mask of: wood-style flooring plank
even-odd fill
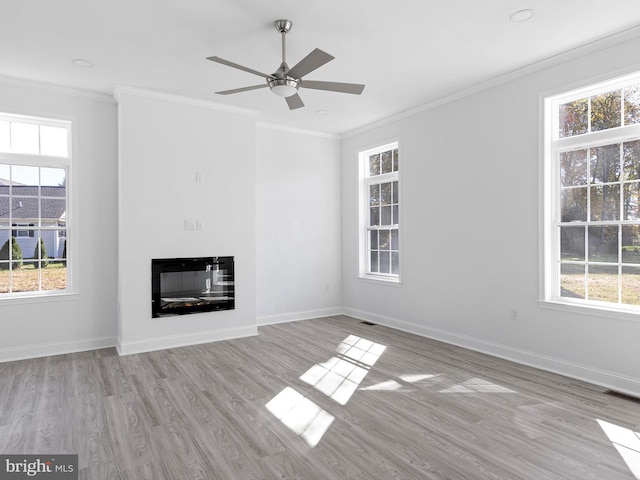
[[[625,461],[605,429],[614,428],[632,437],[640,430],[640,404],[604,394],[601,387],[378,325],[368,325],[347,316],[334,317],[260,327],[259,336],[119,357],[114,348],[0,364],[0,453],[78,453],[80,479],[115,480],[165,479],[248,480],[407,480],[563,480],[634,480],[637,475]]]

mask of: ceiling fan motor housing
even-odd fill
[[[285,61],[283,62],[278,70],[273,73],[273,78],[266,80],[272,92],[281,97],[289,97],[296,94],[300,85],[300,81],[288,75],[289,68]]]

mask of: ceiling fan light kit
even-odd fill
[[[292,78],[288,78],[278,79],[276,78],[268,81],[270,90],[277,95],[281,97],[289,97],[297,93],[299,86],[299,82]]]
[[[306,80],[304,82],[301,78],[335,58],[320,49],[315,49],[293,67],[289,68],[286,62],[286,41],[285,37],[292,27],[292,21],[284,19],[279,19],[274,22],[277,31],[282,35],[282,61],[280,67],[272,74],[266,74],[258,71],[229,61],[216,56],[208,57],[206,59],[262,77],[267,81],[263,84],[216,92],[216,94],[227,95],[268,87],[274,94],[285,98],[290,110],[303,107],[304,103],[298,94],[299,88],[307,88],[360,95],[366,85],[359,84]]]

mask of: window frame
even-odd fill
[[[67,248],[65,261],[66,265],[66,288],[55,290],[42,290],[42,281],[39,274],[39,290],[33,290],[20,292],[0,293],[0,303],[27,302],[38,300],[51,300],[68,297],[77,294],[75,253],[77,248],[73,240],[70,247],[68,243],[75,230],[73,198],[72,192],[74,164],[73,159],[75,147],[74,133],[76,121],[71,118],[60,117],[56,118],[0,112],[0,121],[16,122],[47,127],[62,128],[66,130],[66,156],[0,151],[0,164],[29,167],[61,169],[65,169],[65,197],[56,197],[66,201],[65,220],[65,226],[61,228],[58,222],[55,227],[43,226],[40,218],[37,226],[29,224],[28,228],[30,233],[50,231],[57,231],[56,242],[61,230],[65,230],[66,236]],[[21,229],[18,221],[18,226],[9,225],[10,235],[15,231]],[[53,197],[44,196],[38,189],[37,200]],[[40,129],[38,136],[39,150],[42,150]]]
[[[559,107],[564,104],[587,97],[598,95],[640,84],[640,71],[599,81],[593,81],[586,85],[568,90],[541,94],[540,99],[541,123],[541,148],[540,192],[541,196],[540,235],[540,303],[545,307],[567,311],[587,313],[598,316],[637,320],[640,313],[640,305],[633,305],[588,299],[577,299],[560,296],[560,275],[561,257],[560,226],[567,226],[567,222],[562,222],[561,213],[561,185],[560,171],[561,153],[616,144],[633,141],[640,141],[640,124],[623,125],[602,130],[591,131],[591,102],[588,102],[587,120],[588,132],[569,136],[560,136]],[[621,251],[622,240],[620,233],[624,225],[640,225],[640,220],[625,220],[622,215],[616,220],[592,220],[588,214],[590,204],[587,204],[587,217],[585,221],[574,222],[576,226],[585,227],[585,235],[591,227],[614,225],[618,226],[618,281],[620,287],[622,262]],[[620,191],[628,180],[623,177],[623,171],[620,171],[619,178],[613,183],[620,184]],[[598,263],[587,258],[589,252],[585,250],[585,265]],[[589,189],[598,184],[588,181],[584,186]],[[621,119],[625,115],[621,107]],[[587,163],[591,162],[587,156]],[[634,265],[640,268],[640,264]]]
[[[35,225],[30,223],[12,223],[12,227],[15,227],[11,231],[13,236],[17,238],[21,237],[24,238],[34,238],[34,229]]]
[[[359,249],[358,279],[392,285],[401,285],[402,255],[401,233],[398,233],[398,248],[389,251],[398,251],[398,274],[372,272],[370,267],[371,257],[370,232],[375,226],[370,225],[369,198],[371,185],[397,182],[398,188],[398,218],[401,219],[402,200],[401,171],[400,165],[402,156],[399,139],[393,140],[362,149],[358,152],[359,180]],[[398,170],[374,176],[370,176],[369,165],[369,156],[384,152],[398,150]],[[396,224],[384,225],[390,230],[400,230],[400,219]],[[379,230],[387,228],[375,228]]]

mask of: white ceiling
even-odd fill
[[[379,0],[3,0],[0,16],[0,75],[111,94],[117,83],[215,102],[258,111],[258,121],[321,132],[344,133],[400,113],[578,47],[630,29],[633,36],[640,21],[640,0],[629,0]],[[281,64],[280,35],[272,24],[277,17],[293,20],[293,27],[287,38],[287,60],[291,67],[317,46],[337,58],[304,78],[367,84],[362,96],[301,89],[300,94],[307,107],[290,112],[284,100],[263,89],[223,97],[213,92],[262,83],[260,77],[205,60],[214,55],[270,74]],[[527,7],[535,10],[534,18],[522,24],[509,21],[510,14]],[[94,68],[78,68],[71,63],[76,57],[92,61]]]

